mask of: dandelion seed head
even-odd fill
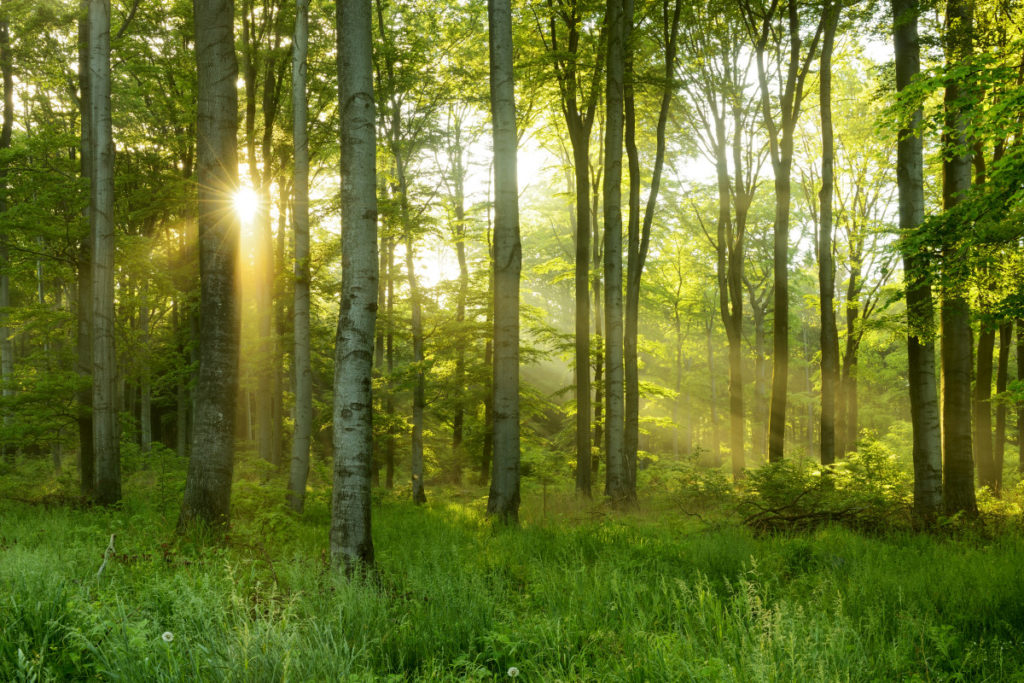
[[[161,636],[164,641],[169,643],[173,641],[174,637],[173,633],[169,631],[165,631]]]

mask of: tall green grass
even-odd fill
[[[336,575],[327,564],[326,498],[314,494],[304,517],[286,514],[275,482],[237,484],[234,528],[223,543],[173,535],[174,508],[152,484],[140,485],[119,510],[81,509],[0,500],[0,680],[246,681],[387,680],[505,680],[510,666],[519,669],[519,680],[672,681],[753,681],[1024,680],[1024,537],[1009,531],[994,539],[903,534],[869,537],[833,527],[802,536],[757,537],[737,526],[703,531],[675,515],[612,513],[599,507],[578,507],[567,496],[548,501],[554,516],[529,518],[520,530],[493,530],[483,516],[480,492],[454,492],[421,509],[386,495],[374,504],[374,529],[379,571],[366,581],[348,581]],[[111,533],[116,535],[116,554],[96,576]]]

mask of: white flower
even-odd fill
[[[518,677],[519,673],[519,672],[518,668],[514,667],[510,667],[508,670],[507,675],[512,678]]]
[[[174,637],[173,633],[169,631],[167,631],[162,634],[162,638],[165,642],[169,643],[173,641]]]

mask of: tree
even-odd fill
[[[519,367],[519,283],[521,263],[516,165],[517,140],[514,89],[511,4],[509,0],[488,0],[491,101],[494,159],[494,347],[493,408],[494,412],[493,465],[487,512],[505,524],[517,524],[520,498]]]
[[[965,256],[966,242],[963,235],[951,234],[942,237],[941,254],[943,272],[941,309],[943,393],[942,414],[943,462],[943,500],[947,513],[976,514],[971,422],[972,347],[971,314],[966,290],[967,278],[962,268],[970,261]],[[971,187],[972,149],[967,133],[968,101],[972,95],[965,78],[954,76],[947,80],[944,101],[945,118],[943,136],[943,210],[950,213],[964,197]],[[948,67],[962,66],[972,54],[972,10],[968,0],[952,0],[947,4],[944,43]]]
[[[554,73],[559,86],[561,108],[572,149],[572,161],[575,192],[575,321],[576,413],[576,491],[587,497],[591,495],[590,386],[590,254],[591,216],[590,145],[599,92],[600,59],[603,36],[596,43],[592,64],[583,63],[587,35],[583,22],[588,19],[585,4],[578,0],[558,1],[548,0],[549,21],[545,44],[550,53]],[[564,26],[564,41],[559,27]],[[538,27],[543,37],[544,28]]]
[[[834,181],[834,139],[832,119],[832,60],[836,30],[842,6],[840,2],[825,0],[823,15],[824,28],[819,70],[820,88],[819,93],[822,145],[822,181],[820,193],[820,216],[818,252],[820,303],[821,391],[820,439],[820,461],[822,465],[833,464],[836,458],[836,391],[839,378],[839,348],[834,306],[835,270],[832,258],[832,234],[833,230],[832,209]]]
[[[627,59],[624,90],[625,141],[630,170],[630,209],[627,234],[627,272],[624,335],[624,372],[625,384],[624,407],[624,454],[629,472],[632,494],[635,498],[637,458],[639,446],[639,400],[638,335],[641,279],[648,253],[652,228],[666,152],[666,129],[670,107],[675,90],[674,78],[682,0],[677,0],[671,13],[668,0],[663,0],[661,7],[661,41],[665,46],[662,90],[655,133],[656,148],[649,191],[641,225],[640,206],[640,173],[639,154],[636,142],[636,123],[634,58]],[[740,427],[742,431],[742,406],[740,406]],[[739,449],[742,455],[742,434]]]
[[[333,425],[334,479],[330,541],[333,564],[351,573],[374,564],[370,502],[372,447],[372,369],[378,281],[376,171],[376,137],[371,28],[371,6],[369,0],[340,0],[337,4],[338,93],[341,124],[342,289],[335,354]]]
[[[90,134],[91,184],[90,207],[92,233],[93,357],[92,369],[93,381],[92,409],[93,413],[93,439],[96,467],[95,499],[101,504],[112,504],[121,499],[119,440],[116,400],[116,379],[117,371],[114,341],[114,170],[110,91],[110,0],[90,0],[88,16],[89,34]]]
[[[307,124],[306,74],[307,68],[309,0],[297,0],[292,59],[292,97],[294,166],[293,175],[294,197],[292,216],[295,240],[294,275],[294,348],[295,382],[295,426],[292,447],[289,487],[291,508],[298,512],[302,512],[308,475],[313,412],[312,395],[312,375],[310,359],[310,250],[309,219],[309,150]]]
[[[744,0],[744,19],[754,43],[761,98],[762,117],[769,141],[770,155],[775,178],[776,207],[775,211],[773,256],[774,280],[773,372],[770,405],[769,440],[769,461],[780,462],[784,455],[789,352],[789,291],[788,282],[790,205],[791,201],[791,173],[794,143],[794,131],[801,112],[804,86],[823,28],[823,22],[819,21],[812,34],[806,51],[801,49],[806,39],[802,32],[799,2],[792,0],[780,4],[780,0],[773,0],[768,7],[756,6]],[[776,34],[776,30],[790,42],[787,61],[779,64],[781,80],[777,122],[775,117],[767,63],[768,41]],[[785,26],[780,28],[775,25],[783,10],[787,16]]]
[[[239,220],[232,203],[238,183],[237,142],[238,121],[236,80],[238,71],[233,38],[234,0],[194,0],[196,60],[198,77],[197,174],[200,277],[200,308],[199,368],[195,397],[195,419],[192,448],[178,527],[183,528],[198,522],[220,527],[228,523],[233,467],[235,406],[238,384],[239,313],[235,289],[235,277],[239,246]]]
[[[10,287],[10,264],[9,249],[6,236],[0,236],[0,390],[5,401],[9,400],[14,396],[11,384],[13,377],[13,331],[8,324],[9,312],[11,306]],[[5,152],[11,148],[14,110],[13,101],[14,90],[13,79],[13,68],[10,41],[10,23],[8,17],[0,17],[0,68],[3,84],[3,120],[0,132],[0,154]],[[6,214],[8,209],[7,190],[7,169],[6,162],[0,169],[0,215]],[[13,451],[4,439],[0,439],[0,458],[13,457]],[[2,426],[6,429],[10,423],[9,407],[5,406],[2,410]]]
[[[940,511],[942,492],[942,455],[940,433],[940,417],[935,373],[934,326],[934,312],[931,287],[923,275],[928,266],[927,255],[916,248],[910,238],[920,228],[924,214],[923,155],[919,130],[922,113],[918,106],[901,128],[898,136],[897,159],[897,179],[899,198],[899,225],[903,240],[901,244],[905,278],[908,325],[907,337],[909,388],[913,436],[914,502],[915,514],[924,519],[933,519]],[[919,5],[916,0],[892,0],[896,83],[898,92],[903,92],[920,72],[920,46],[918,34]]]
[[[606,463],[606,483],[605,494],[618,504],[628,502],[636,496],[630,485],[628,464],[625,459],[624,427],[623,324],[622,282],[622,217],[621,194],[623,136],[623,111],[626,45],[625,40],[625,25],[633,18],[625,16],[623,0],[608,0],[606,14],[607,40],[606,85],[604,215],[604,279],[606,339],[605,348],[606,373],[605,378],[606,421],[605,438]]]

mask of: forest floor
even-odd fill
[[[126,477],[124,503],[112,510],[74,504],[72,479],[40,478],[41,468],[0,475],[0,679],[16,681],[72,680],[183,681],[487,680],[652,681],[755,681],[1024,680],[1024,536],[1013,523],[996,532],[973,529],[927,534],[900,530],[866,535],[831,525],[799,534],[758,535],[721,513],[711,522],[687,513],[672,494],[658,491],[630,513],[575,501],[569,492],[525,488],[522,528],[494,531],[484,516],[485,488],[428,489],[429,504],[415,508],[400,492],[376,494],[373,516],[377,571],[370,580],[348,581],[328,568],[328,491],[314,487],[304,515],[283,511],[283,480],[251,466],[237,478],[231,531],[223,541],[174,534],[183,469],[168,456]]]

